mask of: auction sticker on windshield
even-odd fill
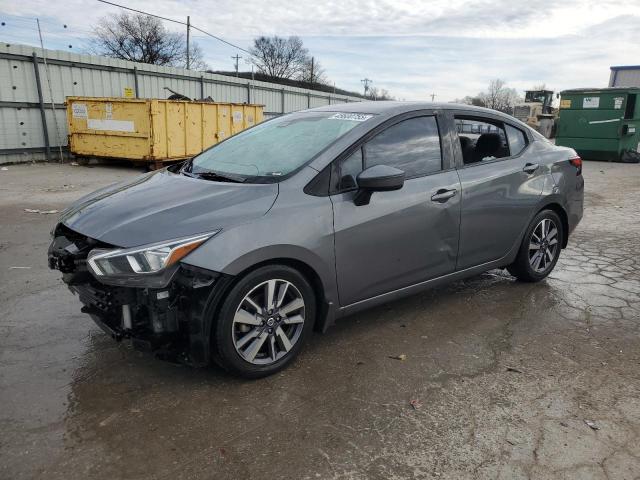
[[[373,115],[362,114],[354,113],[337,113],[332,116],[328,119],[345,120],[363,122],[373,117]]]

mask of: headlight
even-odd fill
[[[134,284],[163,283],[166,279],[158,278],[157,282],[141,278],[146,277],[164,277],[163,273],[179,262],[183,258],[217,233],[217,231],[210,233],[157,243],[140,247],[125,249],[95,249],[90,252],[87,259],[87,263],[90,270],[95,276],[105,283],[126,284]]]

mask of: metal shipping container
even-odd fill
[[[640,161],[640,88],[605,88],[603,89],[575,89],[561,92],[561,98],[557,131],[556,144],[574,148],[583,159],[634,162]]]
[[[66,103],[70,150],[75,156],[113,158],[159,163],[163,161],[189,158],[232,135],[261,122],[263,118],[263,105],[199,102],[169,100],[80,97],[67,97]]]

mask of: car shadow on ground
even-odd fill
[[[91,384],[112,378],[117,370],[118,382],[135,384],[137,389],[165,384],[178,385],[186,389],[195,386],[238,386],[255,382],[278,382],[277,378],[295,376],[310,368],[316,370],[359,367],[365,364],[364,358],[380,357],[386,359],[403,355],[402,348],[408,338],[422,337],[426,350],[431,342],[448,342],[449,338],[466,332],[473,335],[475,330],[482,330],[483,317],[490,317],[486,327],[493,329],[496,325],[496,316],[490,312],[499,308],[503,322],[510,322],[514,319],[505,312],[521,308],[520,301],[532,288],[541,293],[552,290],[545,282],[535,285],[520,283],[498,269],[471,278],[440,287],[358,313],[341,319],[325,333],[312,335],[297,360],[283,373],[261,380],[247,380],[235,377],[216,365],[203,368],[192,368],[185,365],[156,358],[152,353],[135,351],[127,341],[116,343],[100,330],[92,327],[86,340],[86,348],[78,367],[74,372],[72,385]],[[374,345],[385,350],[374,352],[369,348]],[[503,328],[507,325],[501,321],[498,326]],[[366,369],[359,369],[360,374],[366,374]],[[479,311],[478,304],[486,303]]]

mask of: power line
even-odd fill
[[[246,53],[251,54],[249,51],[239,46],[225,40],[202,29],[197,27],[192,24],[173,19],[168,18],[146,12],[128,7],[104,0],[97,0],[97,1],[124,9],[132,11],[138,13],[154,17],[171,22],[187,26],[204,34],[230,46]]]
[[[121,5],[104,0],[97,0],[97,1],[124,9],[136,12],[145,15],[154,17],[168,21],[184,25],[188,23],[180,21],[157,15],[146,12]]]
[[[3,19],[0,23],[1,27],[32,30],[37,31],[36,22],[36,17],[16,16],[12,15],[2,14]],[[78,32],[89,35],[93,33],[91,30],[80,28],[74,25],[70,25],[59,22],[46,21],[40,20],[40,24],[49,25],[52,29],[41,30],[46,33],[63,34],[61,33],[74,35],[70,32]],[[15,25],[14,22],[21,22],[27,25]],[[52,30],[55,27],[56,31]],[[5,17],[9,17],[6,20]]]
[[[36,21],[36,17],[32,17],[20,15],[15,15],[3,13],[2,16],[3,18],[6,17],[10,18],[12,21],[27,22],[30,24]],[[58,26],[61,23],[45,20],[40,20],[40,23],[49,24]],[[2,23],[6,23],[3,19]]]
[[[87,47],[89,41],[86,37],[75,35],[71,32],[76,29],[68,30],[66,24],[63,29],[53,30],[38,28],[38,24],[44,23],[37,18],[33,17],[25,17],[22,19],[16,19],[27,23],[24,25],[20,25],[19,29],[10,22],[8,23],[4,21],[0,22],[0,27],[3,30],[1,34],[2,38],[18,43],[37,46],[39,36],[45,34],[49,34],[49,43],[53,37],[57,46],[62,49],[62,44],[75,51],[81,50]],[[4,29],[8,29],[11,33],[7,33]],[[51,21],[48,25],[54,25]]]
[[[244,52],[251,55],[251,52],[243,48],[229,42],[225,40],[206,31],[194,26],[195,25],[191,25],[191,29],[192,28],[219,41],[228,45]],[[101,1],[103,0],[98,0]]]

